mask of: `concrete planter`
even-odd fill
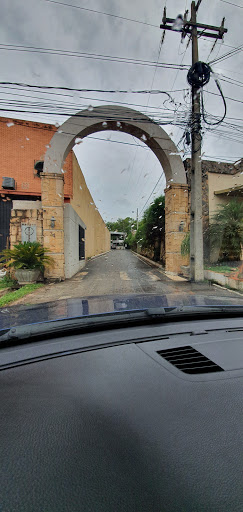
[[[19,269],[15,270],[15,276],[17,280],[20,285],[24,285],[37,282],[40,276],[40,270],[38,269]]]
[[[206,280],[212,281],[221,285],[222,286],[227,286],[235,290],[237,290],[243,292],[243,279],[229,276],[222,273],[220,273],[208,270],[204,270],[204,276]]]
[[[186,278],[190,278],[190,266],[188,265],[181,265],[181,271],[184,277]]]

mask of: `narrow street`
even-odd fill
[[[224,289],[204,284],[198,285],[195,283],[190,283],[181,279],[175,280],[166,276],[163,271],[153,265],[142,260],[136,255],[128,250],[113,250],[108,253],[95,258],[87,262],[86,266],[77,274],[74,277],[63,282],[50,284],[19,300],[16,304],[37,304],[61,300],[76,298],[82,298],[100,296],[115,296],[136,294],[143,295],[151,294],[158,295],[178,294],[187,296],[190,295],[201,295],[236,298],[239,302],[240,296]]]
[[[120,311],[126,309],[142,309],[152,307],[187,305],[209,305],[221,303],[230,304],[242,304],[243,297],[238,293],[227,290],[215,285],[191,283],[179,278],[168,278],[161,269],[154,266],[152,262],[147,263],[129,250],[115,250],[90,260],[82,270],[72,278],[63,282],[49,284],[42,287],[14,303],[0,309],[0,328],[11,326],[90,314],[95,314],[114,311]]]

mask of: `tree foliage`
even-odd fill
[[[119,218],[114,222],[107,222],[106,225],[109,230],[110,231],[114,231],[123,232],[127,233],[127,235],[132,232],[131,231],[132,227],[136,228],[136,221],[130,217],[126,217],[125,219]]]
[[[164,243],[165,233],[165,200],[164,196],[158,196],[144,213],[142,219],[139,221],[138,228],[135,235],[129,234],[126,240],[129,247],[136,249],[138,245],[143,249],[151,249],[153,252],[155,261],[160,259],[160,254],[161,242]]]
[[[231,260],[240,261],[241,251],[241,247],[243,244],[243,202],[238,202],[237,200],[233,200],[223,205],[219,205],[219,209],[212,218],[212,222],[209,227],[208,232],[211,248],[216,248],[220,249],[219,255],[219,259],[224,261]]]

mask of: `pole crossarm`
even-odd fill
[[[164,10],[162,21],[160,28],[164,30],[168,30],[180,32],[184,38],[188,34],[192,34],[194,29],[203,29],[203,31],[197,31],[197,36],[203,35],[207,37],[218,39],[222,39],[224,35],[228,30],[224,26],[225,17],[221,22],[221,26],[207,25],[208,24],[199,23],[191,18],[192,19],[188,20],[187,19],[188,10],[184,14],[184,20],[180,15],[182,25],[181,28],[176,27],[176,19],[166,17],[166,7]],[[201,2],[200,0],[194,8],[196,12]],[[205,29],[206,30],[211,31],[205,33]],[[217,31],[217,34],[213,33]]]
[[[194,28],[205,29],[202,31],[197,31],[198,35],[202,35],[203,34],[204,36],[213,38],[218,39],[222,39],[224,35],[228,30],[221,25],[220,27],[212,26],[200,23],[194,23],[190,21],[184,21],[184,23],[183,28],[179,30],[175,28],[173,28],[173,26],[176,20],[171,18],[165,18],[165,22],[163,19],[163,23],[160,26],[161,29],[169,30],[177,32],[181,32],[184,35],[188,34],[192,34],[192,29]],[[209,30],[213,32],[218,32],[218,34],[216,34],[209,32],[205,33],[205,30]]]
[[[202,35],[206,37],[217,39],[221,39],[223,38],[223,34],[215,34],[208,32],[201,31],[197,32],[198,36],[200,36]],[[168,26],[167,24],[161,24],[160,27],[162,29],[178,32],[178,30],[172,28],[172,26]],[[185,29],[185,31],[183,30],[179,31],[183,34],[182,35],[190,34],[193,32],[189,29]],[[227,28],[226,30],[223,31],[227,31]],[[220,30],[219,27],[218,30]]]

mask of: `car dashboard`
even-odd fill
[[[185,321],[119,328],[66,336],[2,348],[0,361],[1,439],[1,512],[122,511],[167,511],[206,511],[231,512],[243,510],[242,463],[242,426],[243,418],[242,395],[243,371],[243,320],[236,317],[214,320]]]

